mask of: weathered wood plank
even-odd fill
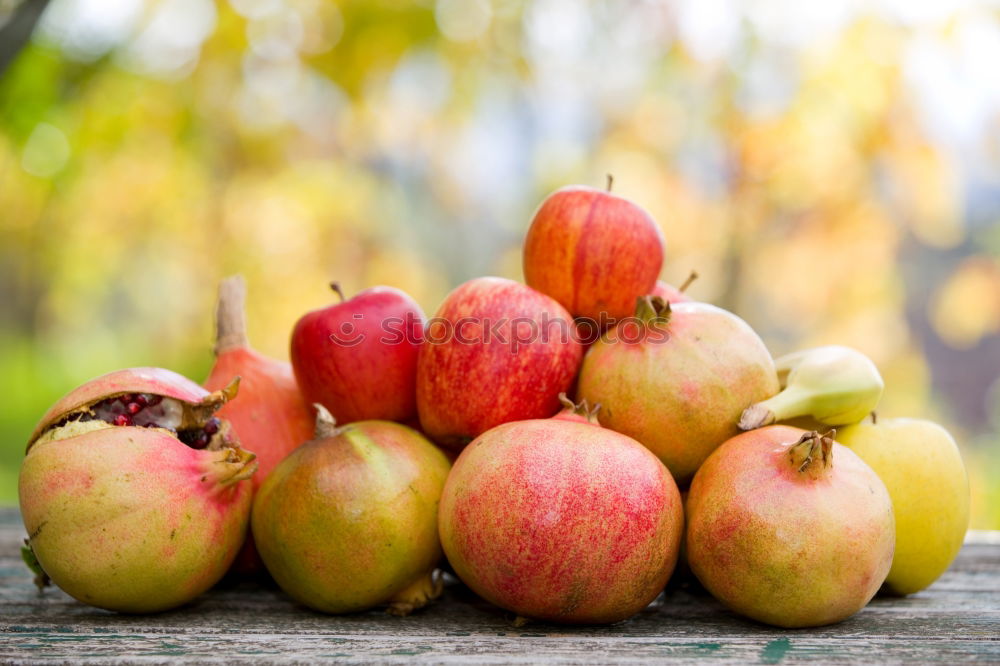
[[[739,618],[721,607],[693,582],[674,582],[660,602],[631,620],[608,627],[563,627],[541,623],[515,628],[510,615],[480,600],[460,584],[449,585],[442,600],[412,617],[398,618],[375,612],[338,617],[319,615],[288,600],[277,588],[246,583],[224,584],[183,609],[153,616],[122,616],[81,605],[55,588],[38,595],[18,554],[23,532],[16,509],[0,509],[0,662],[25,663],[47,660],[99,661],[106,663],[162,663],[179,661],[241,663],[259,660],[293,664],[330,660],[352,663],[622,663],[669,659],[678,663],[796,663],[815,660],[836,664],[857,661],[948,663],[980,661],[1000,663],[1000,543],[969,543],[946,575],[927,591],[903,599],[877,598],[866,610],[838,625],[809,630],[781,631]]]

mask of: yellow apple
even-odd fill
[[[875,470],[889,491],[893,503],[896,522],[896,544],[893,562],[885,584],[888,591],[902,595],[915,593],[929,586],[948,568],[960,549],[968,527],[970,494],[968,479],[957,445],[949,433],[939,425],[926,420],[900,418],[853,425],[839,430],[835,439],[850,448]]]

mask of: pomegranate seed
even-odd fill
[[[136,394],[134,398],[133,402],[141,407],[144,407],[148,405],[148,396],[145,394]]]
[[[156,395],[146,395],[147,406],[153,406],[158,405],[162,400],[164,396]]]
[[[220,422],[218,418],[213,417],[205,424],[203,429],[206,434],[212,435],[218,432],[220,426]]]
[[[129,402],[126,408],[129,414],[134,415],[138,413],[138,412],[142,410],[142,406],[135,402]]]
[[[209,436],[203,432],[189,445],[195,449],[202,449],[206,448],[209,442]]]
[[[114,424],[118,426],[123,426],[132,425],[132,420],[130,416],[126,414],[118,414],[114,420]]]

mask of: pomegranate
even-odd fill
[[[886,488],[875,473],[858,456],[826,435],[785,426],[771,426],[732,437],[707,459],[694,478],[688,495],[686,545],[688,562],[695,575],[714,596],[735,611],[759,621],[785,628],[818,626],[842,621],[865,606],[886,578],[892,561],[895,533],[892,504]]]
[[[342,423],[368,419],[382,419],[405,422],[416,418],[415,388],[417,353],[422,336],[424,314],[417,304],[401,290],[383,286],[366,289],[346,301],[338,283],[332,283],[331,287],[343,301],[303,315],[295,326],[291,339],[291,362],[302,393],[309,403],[321,403]]]
[[[571,403],[556,417],[503,424],[479,436],[461,453],[446,483],[440,507],[440,530],[443,549],[456,574],[479,595],[497,605],[525,617],[564,623],[611,623],[628,618],[649,604],[661,591],[675,566],[683,525],[683,513],[678,489],[666,468],[649,451],[631,438],[601,427],[584,402],[575,409]]]
[[[217,414],[230,422],[240,438],[241,444],[257,455],[258,470],[251,480],[255,492],[279,461],[297,446],[312,436],[314,419],[310,408],[301,396],[290,364],[263,356],[251,348],[247,337],[244,307],[246,288],[242,277],[236,276],[224,279],[220,285],[217,312],[217,339],[215,347],[216,361],[204,385],[207,390],[220,390],[234,376],[241,376],[239,400],[226,404]],[[254,548],[250,533],[233,566],[234,572],[244,575],[252,575],[263,572],[263,566]]]
[[[450,466],[445,456],[424,437],[407,426],[387,421],[360,421],[337,428],[329,412],[318,403],[315,438],[294,451],[274,469],[253,500],[252,529],[259,553],[273,578],[289,596],[316,610],[331,613],[349,613],[388,603],[390,613],[407,614],[440,594],[441,582],[434,569],[442,555],[437,532],[438,503]]]
[[[631,315],[636,299],[652,290],[662,266],[664,250],[663,236],[657,224],[645,210],[628,200],[610,193],[611,179],[609,175],[607,192],[583,186],[564,187],[549,195],[536,211],[525,239],[523,262],[525,280],[528,285],[554,298],[574,316],[587,318],[602,324],[609,319],[619,319]]]
[[[417,404],[422,430],[434,440],[450,448],[459,449],[480,434],[501,423],[525,419],[549,417],[559,410],[559,394],[569,389],[576,375],[582,356],[582,347],[574,336],[572,318],[555,300],[522,284],[496,277],[480,277],[461,284],[446,297],[428,328],[418,357],[417,378]]]
[[[678,483],[685,486],[711,451],[738,432],[737,423],[745,407],[775,395],[780,387],[772,358],[756,333],[741,318],[712,305],[695,302],[668,304],[658,297],[645,297],[639,300],[635,320],[623,321],[587,350],[578,381],[577,396],[603,405],[602,422],[607,427],[633,437],[653,451],[669,469]]]
[[[210,393],[177,373],[158,368],[133,368],[105,374],[72,391],[49,409],[31,435],[19,479],[20,506],[30,549],[47,576],[68,594],[87,604],[111,610],[134,613],[163,611],[188,602],[213,585],[227,571],[245,537],[251,500],[250,478],[257,466],[254,455],[240,447],[227,422],[213,414],[236,393],[238,378],[223,390]]]

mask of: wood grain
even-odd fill
[[[989,534],[978,534],[963,550],[953,567],[930,589],[907,598],[877,598],[863,611],[837,626],[785,632],[747,621],[725,610],[692,581],[673,582],[659,602],[633,619],[608,627],[565,627],[533,623],[515,628],[512,616],[475,598],[462,584],[449,584],[442,600],[414,616],[399,619],[376,611],[337,618],[314,613],[291,602],[273,587],[248,583],[226,583],[181,610],[150,616],[124,616],[84,606],[53,587],[39,595],[18,553],[24,531],[15,508],[0,508],[0,663],[76,662],[127,663],[243,663],[254,662],[309,663],[326,660],[350,663],[501,663],[522,664],[627,663],[653,660],[680,663],[733,663],[792,664],[808,661],[954,664],[969,661],[1000,663],[1000,540]]]

